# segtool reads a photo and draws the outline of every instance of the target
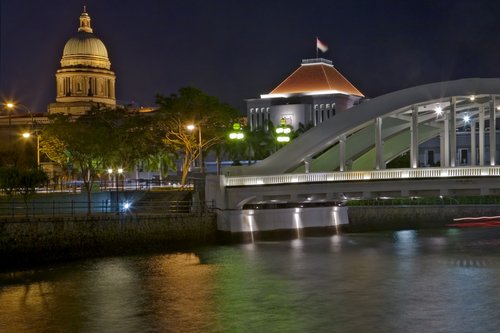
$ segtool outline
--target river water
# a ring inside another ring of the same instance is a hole
[[[500,228],[461,230],[453,229],[334,235],[330,237],[305,238],[286,241],[208,247],[188,253],[164,254],[95,259],[57,265],[29,271],[2,273],[0,277],[0,332],[427,332],[497,332],[500,328]]]

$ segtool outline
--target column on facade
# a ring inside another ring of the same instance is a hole
[[[449,154],[449,162],[450,167],[455,167],[456,165],[456,155],[457,151],[456,142],[456,127],[457,129],[456,122],[456,97],[450,97],[450,119],[449,123],[450,129],[449,127],[450,132],[449,139],[450,149]]]
[[[382,118],[378,116],[375,120],[375,143],[376,165],[376,170],[380,170],[385,168],[384,161],[383,151],[382,132]]]
[[[471,119],[471,125],[470,123],[471,129],[470,133],[471,137],[470,139],[471,151],[471,166],[476,166],[477,162],[476,145],[476,121],[473,119]]]
[[[484,143],[485,145],[484,138],[484,106],[480,104],[479,109],[479,164],[480,166],[484,166],[485,157],[484,154]]]
[[[346,159],[345,157],[346,137],[345,135],[341,135],[339,139],[339,170],[342,172],[346,170]]]
[[[490,103],[490,114],[489,123],[490,132],[489,136],[490,152],[490,165],[495,167],[496,163],[496,103],[495,96],[491,94]]]
[[[317,126],[318,112],[318,105],[316,105],[318,104],[314,105],[313,114],[313,125],[316,126]]]
[[[413,105],[412,109],[411,126],[411,131],[410,129],[411,135],[410,154],[411,164],[411,168],[417,168],[418,166],[418,107]]]

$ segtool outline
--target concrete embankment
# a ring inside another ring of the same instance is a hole
[[[453,223],[453,218],[467,217],[496,216],[500,216],[500,205],[429,205],[427,206],[420,205],[416,206],[351,206],[348,208],[349,226],[344,229],[355,232],[362,231],[388,230],[430,228],[438,228]]]
[[[0,268],[4,268],[29,264],[90,257],[139,253],[143,252],[168,249],[173,250],[199,245],[208,244],[215,242],[216,232],[216,218],[213,214],[197,215],[186,214],[175,216],[114,216],[110,215],[85,217],[38,219],[19,219],[0,222]]]

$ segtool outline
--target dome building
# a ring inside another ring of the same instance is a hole
[[[101,106],[112,107],[116,106],[115,90],[115,84],[116,78],[115,73],[111,69],[111,63],[109,59],[107,50],[103,42],[93,34],[93,30],[91,27],[91,19],[84,6],[84,10],[79,19],[80,23],[77,34],[68,40],[64,46],[60,69],[56,73],[56,103],[49,104],[48,109],[48,113],[65,113],[78,115],[90,110],[92,106],[103,105]]]

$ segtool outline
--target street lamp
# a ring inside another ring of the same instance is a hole
[[[233,129],[229,134],[229,138],[232,140],[240,140],[244,139],[244,134],[242,130],[241,125],[238,123],[234,123],[233,125]]]
[[[37,168],[41,167],[40,166],[40,135],[36,132],[34,132],[36,137],[36,150],[37,164]],[[33,135],[29,132],[25,132],[23,133],[22,134],[23,138],[28,139]]]
[[[12,112],[18,107],[23,109],[28,113],[31,118],[31,123],[33,128],[34,125],[33,114],[29,108],[23,104],[11,102],[7,102],[3,105],[8,109],[8,116],[9,136],[9,144],[10,144],[12,140],[11,129],[11,122]]]
[[[7,102],[5,105],[8,110],[8,117],[9,135],[9,143],[10,145],[12,140],[11,129],[11,118],[12,112],[14,109],[15,105],[11,102]]]
[[[117,173],[115,177],[115,181],[116,189],[115,187],[116,199],[116,211],[117,215],[120,211],[119,206],[119,178],[122,174],[123,172],[123,168],[118,168],[117,171]],[[112,178],[113,170],[112,168],[108,168],[107,171],[110,178]]]
[[[232,127],[232,131],[229,134],[229,139],[234,142],[240,142],[244,139],[244,135],[243,130],[240,124],[238,123],[234,123]],[[239,150],[240,146],[238,145],[236,146],[237,152],[236,159],[233,163],[233,165],[240,165],[240,162],[237,155],[239,155],[240,151]]]
[[[289,135],[291,132],[291,128],[286,123],[286,119],[281,117],[280,124],[275,130],[277,135],[277,141],[281,143],[286,143],[290,141],[290,137]]]
[[[199,162],[200,173],[204,173],[203,159],[202,152],[202,138],[201,127],[198,123],[198,126],[195,126],[194,124],[190,124],[185,127],[190,131],[194,131],[197,127],[198,129],[198,140],[199,158]]]

